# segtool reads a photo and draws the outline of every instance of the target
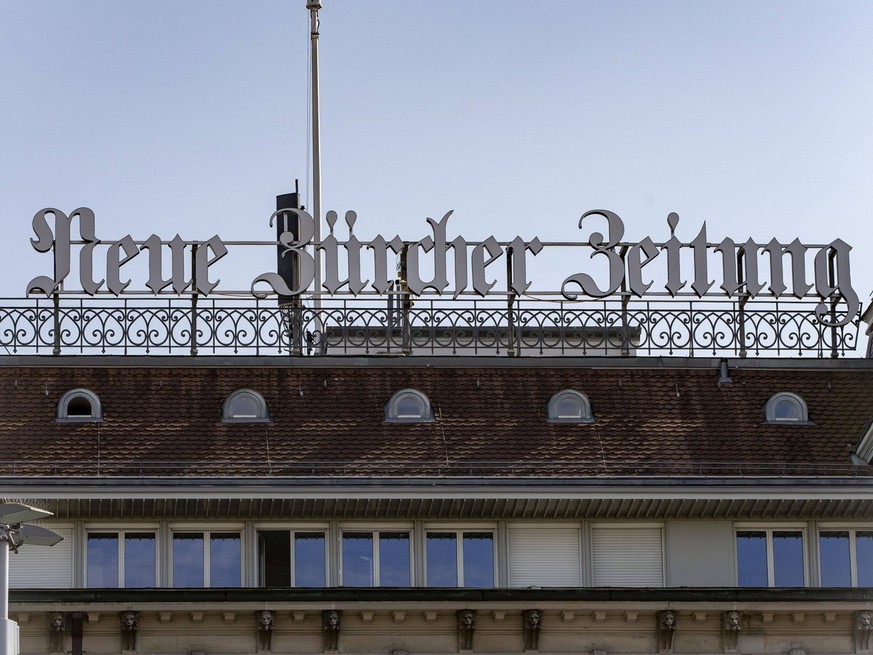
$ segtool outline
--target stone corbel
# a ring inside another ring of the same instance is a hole
[[[469,609],[463,609],[456,612],[457,622],[458,644],[459,651],[471,651],[473,648],[473,639],[477,616],[477,610]]]
[[[873,613],[869,610],[860,610],[855,613],[854,624],[854,637],[855,653],[871,653],[871,640],[873,640]]]
[[[657,629],[658,653],[672,653],[673,649],[673,645],[677,622],[674,610],[662,610],[657,613]]]
[[[522,615],[523,619],[523,625],[524,651],[539,651],[539,640],[542,623],[542,611],[537,609],[529,609],[523,611]]]
[[[257,643],[258,651],[271,651],[271,643],[275,617],[273,611],[269,610],[260,610],[255,612],[257,636]]]
[[[341,626],[342,614],[341,610],[323,610],[322,616],[323,648],[324,652],[334,652],[338,651],[338,644]]]
[[[737,646],[738,636],[741,629],[742,613],[735,610],[722,612],[722,644],[724,653],[737,653]]]
[[[65,653],[65,639],[67,627],[67,621],[66,614],[62,612],[53,612],[49,614],[49,641],[50,645],[49,650],[50,653]]]
[[[129,610],[120,612],[119,616],[121,625],[121,634],[122,652],[136,652],[136,640],[139,623],[139,612]]]

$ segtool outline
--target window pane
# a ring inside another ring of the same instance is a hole
[[[850,553],[849,532],[826,531],[820,533],[819,545],[820,553],[821,584],[826,587],[851,586]]]
[[[125,533],[124,538],[124,585],[129,588],[144,587],[156,587],[156,562],[155,539],[154,533]]]
[[[210,587],[239,587],[241,579],[241,545],[239,533],[211,533],[210,538]]]
[[[804,586],[803,550],[802,533],[798,532],[773,532],[774,583],[776,587]]]
[[[408,533],[381,533],[379,537],[380,571],[380,586],[405,587],[411,586],[410,571],[410,539]]]
[[[325,571],[325,541],[323,533],[296,533],[295,538],[295,585],[299,587],[322,587],[326,586]]]
[[[774,407],[774,418],[781,420],[800,420],[800,410],[795,400],[788,399],[784,399],[777,402]]]
[[[738,585],[742,587],[753,587],[768,586],[766,539],[766,532],[757,532],[745,531],[737,533],[737,549]]]
[[[373,550],[373,540],[372,533],[345,533],[342,540],[343,556],[343,562],[342,581],[344,586],[357,586],[361,587],[374,585]]]
[[[573,396],[567,395],[560,398],[556,404],[557,418],[582,418],[583,413],[581,400]]]
[[[862,587],[868,587],[873,586],[873,532],[856,532],[856,555],[857,577],[857,584]]]
[[[491,533],[464,533],[463,538],[464,587],[493,587],[493,571],[494,567],[493,554],[493,537]]]
[[[118,587],[118,535],[114,533],[92,533],[88,535],[87,548],[87,583],[89,587]]]
[[[428,533],[426,541],[427,581],[427,586],[454,587],[458,585],[457,572],[457,539],[455,533]]]
[[[204,541],[202,533],[191,533],[189,534],[173,534],[173,586],[178,587],[204,587]]]
[[[84,417],[92,417],[92,408],[91,403],[85,396],[77,396],[70,400],[67,406],[67,416]]]
[[[254,398],[247,394],[240,394],[231,401],[230,414],[232,418],[258,418],[258,404]]]
[[[424,409],[420,399],[412,395],[399,398],[396,405],[397,417],[400,418],[423,418]]]

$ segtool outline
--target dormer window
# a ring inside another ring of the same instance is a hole
[[[776,424],[804,424],[809,422],[807,406],[804,400],[799,396],[795,394],[787,392],[782,392],[776,394],[769,399],[765,406],[765,419],[767,423]]]
[[[102,406],[96,394],[89,390],[80,388],[66,392],[61,398],[57,407],[57,420],[64,422],[98,422],[103,420]]]
[[[230,394],[224,402],[222,413],[222,421],[228,423],[246,423],[269,422],[269,416],[266,402],[260,394],[250,389],[240,389]]]
[[[585,395],[575,390],[565,389],[554,394],[548,403],[547,412],[548,421],[552,423],[592,423],[594,419],[589,401]]]
[[[425,395],[414,389],[405,389],[394,394],[385,407],[386,421],[391,422],[430,422],[434,421],[429,400]]]

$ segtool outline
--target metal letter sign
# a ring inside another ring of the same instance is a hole
[[[851,284],[849,261],[850,246],[839,239],[824,245],[803,245],[796,239],[785,246],[774,239],[762,245],[749,239],[739,244],[728,237],[717,243],[708,242],[705,222],[692,242],[682,243],[674,234],[680,218],[673,212],[666,218],[671,232],[669,240],[658,244],[648,236],[637,242],[623,242],[625,227],[621,217],[609,210],[590,210],[579,219],[580,230],[595,218],[606,222],[607,235],[594,230],[586,241],[569,245],[590,250],[589,257],[606,267],[606,276],[596,280],[591,272],[578,271],[565,277],[559,291],[569,301],[591,298],[661,295],[753,299],[761,297],[777,300],[785,296],[820,299],[814,314],[826,326],[844,326],[857,317],[861,303]],[[500,242],[491,236],[478,243],[447,236],[451,210],[438,220],[427,218],[431,234],[415,241],[377,236],[366,243],[353,235],[357,216],[352,210],[343,216],[349,237],[343,241],[333,234],[339,215],[331,211],[325,216],[330,232],[320,243],[315,243],[315,220],[303,209],[278,210],[270,220],[294,214],[297,234],[284,230],[277,241],[255,242],[280,248],[281,256],[290,259],[297,274],[293,283],[275,272],[265,272],[254,278],[248,291],[257,298],[311,294],[384,294],[398,291],[391,259],[400,256],[404,273],[402,291],[413,296],[452,294],[453,299],[469,290],[482,297],[500,292],[514,298],[529,291],[527,255],[538,256],[545,248],[568,244],[543,244],[538,238]],[[137,243],[129,234],[113,242],[96,238],[94,211],[83,207],[67,215],[55,208],[45,208],[34,215],[32,246],[39,252],[54,252],[54,276],[37,276],[27,285],[27,292],[51,295],[63,292],[96,295],[103,289],[116,296],[133,293],[158,294],[169,288],[176,294],[209,295],[220,282],[210,280],[210,268],[229,253],[218,235],[204,241],[185,241],[178,235],[166,243],[155,234]],[[148,250],[148,277],[142,290],[132,290],[123,272],[124,264]],[[73,247],[78,247],[79,291],[62,287],[70,272]],[[95,279],[94,261],[97,247],[105,248],[105,278]],[[506,269],[505,291],[494,291],[501,268]],[[322,289],[312,289],[317,266],[322,266]],[[162,269],[164,254],[170,258],[170,276],[164,279]],[[78,221],[78,239],[72,240],[72,221]],[[720,277],[709,269],[720,260]],[[370,263],[365,272],[363,259]],[[502,258],[506,267],[497,266]]]

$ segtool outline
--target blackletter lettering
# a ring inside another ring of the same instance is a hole
[[[574,274],[565,279],[562,285],[562,294],[569,300],[577,299],[577,294],[570,293],[567,289],[568,284],[573,283],[578,285],[586,295],[594,297],[604,297],[613,293],[620,287],[624,274],[624,264],[620,256],[613,248],[620,242],[624,232],[623,223],[618,215],[608,210],[591,210],[582,215],[579,221],[580,229],[585,218],[592,215],[604,216],[608,221],[609,240],[605,242],[602,234],[598,232],[592,233],[589,239],[589,244],[596,250],[591,256],[592,260],[597,255],[606,256],[609,263],[609,286],[604,290],[600,289],[590,275],[581,273]]]

